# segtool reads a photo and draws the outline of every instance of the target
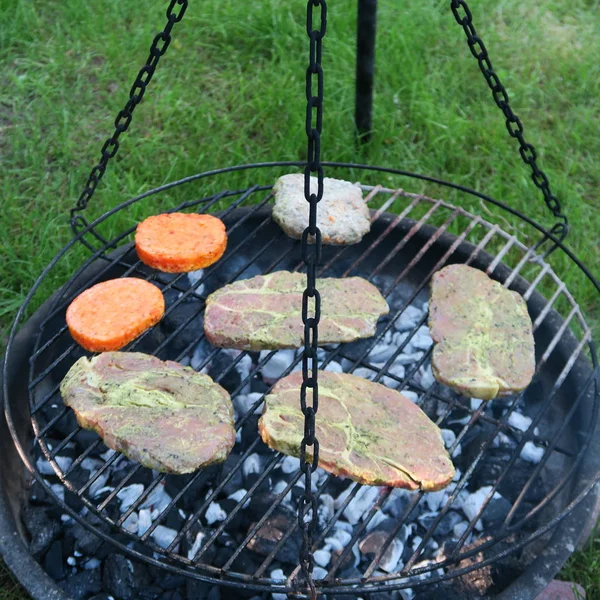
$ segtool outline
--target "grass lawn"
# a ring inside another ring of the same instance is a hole
[[[42,269],[71,236],[66,218],[128,93],[133,78],[146,57],[150,39],[163,26],[166,0],[45,0],[0,0],[0,152],[2,156],[0,255],[0,345],[17,307]],[[303,160],[305,151],[303,86],[308,50],[304,24],[305,1],[261,0],[252,2],[208,0],[191,4],[132,124],[89,209],[92,217],[140,192],[187,175],[227,165],[274,160]],[[330,1],[329,28],[323,57],[326,95],[323,141],[323,159],[378,164],[437,176],[484,191],[549,226],[553,221],[534,186],[474,61],[445,1],[399,2],[380,0],[377,77],[373,142],[366,148],[356,150],[353,125],[355,0]],[[600,99],[600,0],[487,0],[473,3],[474,18],[520,117],[572,225],[568,244],[598,278],[600,274]],[[598,331],[600,297],[565,260],[554,254],[554,264]],[[565,574],[587,586],[588,598],[600,597],[600,549],[597,545],[573,558]],[[16,600],[19,596],[0,568],[0,600]],[[49,282],[56,287],[69,276],[71,266],[65,262]],[[440,196],[443,191],[403,180],[403,187]],[[242,173],[226,180],[229,188],[248,183]],[[505,225],[526,236],[517,222]]]

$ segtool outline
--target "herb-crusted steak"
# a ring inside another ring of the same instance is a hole
[[[164,472],[183,474],[226,459],[235,441],[232,404],[228,393],[208,376],[170,361],[164,362],[154,357],[140,353],[109,352],[90,359],[82,357],[72,366],[61,385],[61,391],[65,404],[73,409],[81,426],[95,431],[101,436],[108,447],[121,452],[145,466]]]
[[[398,392],[354,375],[321,371],[319,375],[319,407],[316,419],[316,435],[319,442],[319,466],[336,475],[345,476],[364,484],[390,486],[429,491],[438,490],[446,486],[454,477],[454,467],[444,446],[440,430],[418,406]],[[304,430],[304,421],[299,402],[302,373],[296,372],[279,381],[265,400],[265,408],[259,422],[259,431],[263,441],[276,450],[298,457]]]
[[[302,294],[306,286],[306,275],[284,271],[280,271],[268,275],[255,277],[227,285],[207,297],[204,327],[208,339],[214,346],[247,350],[298,348],[303,345],[304,326],[301,318]],[[319,326],[319,343],[324,344],[346,342],[374,335],[378,318],[390,312],[387,303],[375,286],[360,277],[343,278],[326,278],[318,280],[318,287],[321,297],[321,320]]]
[[[433,351],[432,362],[433,372],[437,380],[447,385],[464,395],[487,400],[522,390],[531,382],[535,369],[535,357],[532,325],[524,299],[516,292],[508,290],[481,271],[465,265],[451,265],[435,273],[432,279],[429,324],[432,339],[436,344]]]

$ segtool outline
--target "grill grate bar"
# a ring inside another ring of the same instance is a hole
[[[262,576],[268,567],[273,561],[279,551],[291,536],[298,528],[298,520],[295,518],[290,526],[279,540],[269,554],[264,560],[256,571],[254,577],[258,578]],[[317,486],[317,490],[314,496],[318,500],[327,486],[330,480],[330,476],[319,486]]]
[[[131,506],[121,516],[116,522],[116,526],[122,526],[132,513],[138,509],[146,500],[153,491],[160,485],[164,485],[167,477],[163,474],[158,474],[148,485],[144,487],[144,490]]]
[[[52,387],[50,391],[45,394],[42,398],[39,403],[33,405],[32,401],[32,407],[30,411],[31,416],[35,415],[49,400],[59,392],[60,388],[60,383],[57,383]]]
[[[167,549],[167,552],[171,552],[187,532],[200,518],[210,504],[227,483],[228,483],[238,470],[242,468],[242,465],[245,460],[255,449],[259,442],[258,436],[243,454],[238,462],[216,488],[213,492],[208,495],[203,503],[192,516],[190,516],[172,543]],[[154,530],[151,528],[145,533],[146,537]]]
[[[261,484],[280,460],[282,455],[276,453],[267,464],[265,468],[256,481],[250,488],[245,495],[229,513],[227,518],[220,524],[207,541],[199,550],[194,560],[194,563],[198,563],[201,557],[205,554],[208,549],[215,541],[229,523],[237,514],[242,508],[245,502],[252,496],[254,492]]]
[[[228,571],[237,558],[259,530],[264,524],[268,518],[281,503],[300,478],[302,474],[300,469],[291,479],[285,488],[276,496],[274,501],[265,512],[265,513],[255,525],[249,530],[247,535],[238,546],[231,558],[222,567],[224,571]]]
[[[353,546],[357,543],[359,538],[363,533],[373,517],[381,508],[391,493],[393,488],[387,487],[380,491],[380,493],[376,501],[369,511],[368,515],[362,521],[359,525],[354,527],[354,531],[350,540],[346,545],[343,551],[336,558],[333,562],[327,574],[324,579],[328,582],[332,581],[335,574],[343,563],[343,562],[352,550]]]
[[[503,479],[513,464],[519,457],[522,449],[529,438],[529,433],[533,431],[551,405],[552,400],[555,396],[559,389],[561,384],[557,382],[533,420],[528,430],[522,437],[513,451],[509,460],[488,494],[476,516],[472,519],[467,528],[457,543],[455,554],[459,551],[474,528],[480,517],[483,513]],[[525,492],[531,485],[535,479],[540,469],[535,468],[525,485],[523,490],[513,505],[501,528],[504,529],[516,512],[525,496]],[[544,453],[541,460],[545,463],[549,458],[552,452],[552,446],[549,446]],[[564,420],[561,429],[566,426],[569,420],[569,414],[572,414],[572,407]],[[567,363],[562,372],[567,372],[571,369],[572,364]],[[559,434],[555,434],[555,439],[559,439]],[[579,399],[583,398],[583,394],[579,394]]]
[[[100,514],[108,505],[117,495],[129,482],[133,477],[142,467],[140,464],[136,464],[126,476],[117,485],[113,491],[109,493],[107,497],[95,508]],[[85,485],[79,491],[85,491]]]
[[[83,494],[98,478],[104,472],[112,465],[113,465],[124,456],[116,452],[115,454],[111,455],[86,483],[77,490],[75,492],[79,497],[83,499]],[[134,474],[132,472],[131,476]]]
[[[542,458],[525,484],[513,506],[505,519],[504,526],[508,527],[517,510],[535,479],[547,461],[566,427],[574,415],[575,409],[586,395],[594,379],[597,369],[591,373],[584,386],[562,421],[560,426],[549,442]],[[558,391],[575,362],[584,345],[582,341],[565,366],[554,387],[554,394]],[[526,433],[532,432],[545,412],[550,408],[550,404],[545,403],[537,415]],[[516,460],[516,456],[511,458],[505,469],[499,477],[504,477],[510,466]],[[518,449],[522,448],[526,439],[526,435],[518,445]],[[576,468],[579,458],[572,464],[572,468]],[[547,498],[540,504],[547,502],[548,498],[551,494],[547,494]],[[580,453],[580,457],[584,456]]]
[[[372,201],[381,193],[389,194],[380,208],[372,212],[371,221],[376,222],[387,209],[401,196],[413,199],[403,209],[401,214],[388,219],[383,230],[376,238],[373,243],[360,253],[344,274],[348,275],[362,265],[367,258],[419,203],[426,202],[431,205],[422,217],[414,223],[384,259],[384,263],[379,262],[370,274],[369,281],[373,280],[423,227],[437,210],[442,208],[450,213],[441,227],[437,227],[432,235],[426,237],[426,242],[420,245],[418,251],[409,264],[394,280],[392,284],[386,286],[385,297],[389,297],[395,287],[411,273],[441,236],[459,216],[468,218],[469,222],[463,233],[459,236],[433,269],[423,280],[420,276],[416,287],[411,283],[411,298],[395,309],[390,322],[375,336],[370,340],[358,358],[349,358],[342,350],[341,345],[331,350],[327,349],[320,363],[321,369],[335,359],[341,358],[353,361],[349,372],[354,371],[359,366],[371,369],[375,373],[374,381],[379,381],[386,376],[398,383],[398,390],[409,388],[417,391],[420,395],[419,404],[423,405],[430,397],[443,404],[438,404],[437,422],[440,426],[456,414],[455,410],[463,411],[470,417],[456,436],[456,440],[450,449],[451,453],[479,421],[492,424],[495,429],[494,434],[487,440],[488,444],[483,449],[457,483],[455,489],[438,516],[440,518],[450,509],[458,493],[464,489],[469,478],[480,466],[481,459],[500,431],[507,431],[515,438],[517,445],[510,459],[479,512],[470,523],[453,556],[441,563],[436,563],[424,568],[412,569],[423,548],[417,548],[400,574],[378,575],[371,582],[381,582],[400,577],[413,576],[418,573],[430,571],[475,551],[471,550],[460,553],[468,536],[473,530],[504,476],[510,469],[519,456],[520,450],[528,440],[534,440],[544,444],[545,450],[542,460],[536,467],[514,504],[504,524],[505,531],[501,535],[520,527],[546,504],[551,500],[548,498],[534,508],[519,522],[511,526],[511,520],[537,477],[553,452],[560,452],[567,456],[575,457],[574,465],[552,492],[554,496],[572,475],[583,455],[581,451],[576,455],[568,449],[560,448],[560,438],[585,393],[581,393],[557,432],[553,432],[550,440],[542,439],[534,433],[535,427],[551,404],[552,398],[548,398],[527,431],[523,433],[517,430],[508,423],[508,419],[516,407],[522,395],[514,399],[502,418],[497,419],[484,414],[484,403],[474,411],[472,407],[464,406],[457,394],[442,395],[437,382],[426,388],[419,383],[419,371],[431,357],[431,348],[424,352],[418,362],[407,367],[404,378],[388,372],[390,366],[414,337],[417,330],[426,323],[427,314],[408,332],[408,336],[394,351],[393,355],[382,365],[369,363],[368,356],[372,350],[385,336],[400,316],[424,288],[435,271],[445,264],[456,249],[478,225],[482,225],[485,232],[466,261],[468,265],[497,235],[507,241],[492,260],[487,269],[488,274],[493,273],[503,259],[513,253],[520,252],[515,268],[511,268],[508,276],[504,281],[505,288],[512,284],[526,264],[536,265],[538,272],[523,296],[528,300],[538,285],[541,285],[546,277],[551,278],[556,285],[556,290],[536,320],[535,328],[542,323],[562,294],[571,304],[572,308],[554,337],[550,345],[546,346],[539,367],[547,362],[570,325],[574,319],[581,323],[584,333],[576,352],[572,353],[561,373],[555,379],[553,397],[565,380],[583,349],[591,338],[589,329],[578,306],[577,307],[565,286],[544,260],[538,257],[533,250],[522,245],[517,239],[486,221],[438,200],[431,200],[420,195],[408,194],[400,190],[384,190],[378,186],[371,190],[365,201]],[[210,538],[191,561],[178,554],[178,546],[186,532],[200,520],[209,502],[216,498],[226,484],[241,467],[245,459],[261,441],[258,436],[215,490],[204,501],[204,506],[187,519],[171,546],[164,550],[149,541],[150,534],[165,518],[198,479],[204,475],[205,471],[198,471],[175,496],[152,524],[151,529],[139,537],[125,531],[132,539],[147,543],[156,552],[168,557],[231,577],[251,580],[249,576],[229,572],[233,564],[269,517],[297,482],[300,475],[299,470],[282,492],[278,495],[258,522],[253,525],[225,565],[220,570],[200,563],[208,548],[223,531],[255,491],[260,483],[256,483],[229,513],[227,519],[212,533]],[[90,506],[84,493],[110,465],[123,457],[119,454],[114,454],[96,471],[90,480],[78,492],[85,505],[107,522],[122,528],[127,519],[165,479],[164,475],[158,475],[145,487],[144,491],[134,504],[114,522],[103,511],[142,466],[136,464],[126,476],[104,501],[97,506]],[[300,243],[290,240],[280,232],[278,237],[270,237],[250,259],[233,275],[229,277],[229,281],[235,280],[270,249],[280,242],[286,242],[285,248],[267,270],[261,269],[262,273],[269,272],[298,249]],[[335,573],[358,541],[371,520],[391,492],[391,488],[386,487],[363,521],[354,529],[352,539],[332,565],[326,579],[326,583],[335,583]],[[54,459],[81,430],[80,426],[71,431],[49,450],[43,437],[69,411],[66,407],[62,413],[54,416],[51,421],[38,432],[37,439],[44,454]],[[424,496],[423,492],[418,491],[403,518],[395,523],[395,533],[391,532],[385,543],[371,562],[360,581],[362,583],[371,578],[393,538],[400,530]],[[213,272],[205,272],[203,278],[192,286],[179,286],[178,282],[185,274],[168,282],[160,282],[164,289],[173,289],[180,292],[179,302],[190,296],[197,297],[203,305],[204,296],[196,293],[198,288]],[[109,266],[116,265],[130,272],[136,272],[148,279],[157,277],[139,270],[140,262],[129,264],[120,256],[114,261],[103,254],[106,250],[116,246],[116,241],[112,240],[99,253],[97,257],[108,262]],[[55,460],[50,460],[56,473],[69,489],[73,488],[65,478],[77,468],[101,441],[98,439],[81,453],[62,474]],[[347,497],[344,504],[337,509],[319,538],[312,546],[316,549],[339,519],[348,503],[354,498],[362,486],[355,483],[351,494]],[[268,567],[275,559],[279,550],[297,528],[297,523],[291,526],[277,546],[263,562],[252,579],[262,577]],[[231,395],[234,399],[271,358],[276,352],[272,351],[256,364],[254,359],[250,371]],[[65,356],[60,357],[33,379],[30,375],[30,400],[33,396],[31,390],[41,383],[59,362],[69,355],[68,349]],[[237,206],[259,190],[263,191],[270,188],[255,186],[242,192],[225,192],[218,197],[210,196],[212,205],[226,195],[244,194],[244,197],[236,200]],[[240,429],[251,417],[254,412],[264,401],[264,397],[273,388],[272,384],[268,389],[236,423],[236,431]],[[57,342],[60,336],[68,329],[64,328],[44,343],[31,358],[32,370],[35,366],[35,359]],[[347,246],[333,254],[319,273],[324,274],[351,249]],[[244,352],[237,355],[229,364],[227,368],[216,377],[216,381],[221,381],[226,374],[234,369],[249,354]],[[275,454],[261,474],[262,482],[268,475],[279,463],[282,454]],[[33,415],[57,393],[59,386],[55,386],[54,390],[44,396],[31,411]],[[242,225],[239,221],[247,219],[263,206],[270,199],[271,194],[258,205],[252,208],[239,220],[235,222],[234,227]],[[179,361],[189,354],[204,337],[202,331],[179,356]],[[243,254],[242,246],[249,239],[256,238],[258,230],[253,230],[249,237],[230,251],[232,256]],[[223,350],[214,348],[203,361],[204,365]],[[434,522],[426,532],[430,536],[422,541],[422,547],[432,536],[438,523]],[[289,374],[301,362],[297,357],[282,376]],[[169,335],[170,341],[181,332],[187,323]],[[328,475],[325,482],[318,490],[319,496],[332,477]],[[197,316],[202,313],[202,307],[187,321],[191,321]],[[267,218],[257,228],[265,227],[271,219]],[[41,428],[34,417],[34,430]],[[168,344],[166,339],[161,346],[163,350]],[[301,264],[296,267],[296,271],[301,270]],[[500,535],[491,544],[497,543]],[[288,581],[292,580],[296,575],[292,575]],[[134,345],[142,341],[138,339]],[[53,314],[58,314],[59,308]]]

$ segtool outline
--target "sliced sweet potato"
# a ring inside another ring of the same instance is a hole
[[[163,272],[177,273],[193,271],[209,266],[219,260],[225,251],[227,244],[227,237],[224,223],[219,219],[210,215],[201,214],[172,213],[149,217],[138,225],[135,238],[136,248],[139,258],[147,265]]]
[[[161,290],[147,281],[135,278],[121,278],[100,283],[88,289],[75,298],[68,308],[66,314],[67,325],[74,340],[85,349],[92,352],[114,351],[122,348],[160,320],[164,313],[164,300]]]

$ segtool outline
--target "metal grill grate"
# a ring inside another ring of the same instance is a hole
[[[514,236],[478,216],[439,200],[379,186],[365,188],[373,222],[372,233],[358,246],[325,247],[319,277],[361,275],[376,284],[392,305],[389,318],[378,326],[377,335],[349,353],[347,345],[323,349],[319,367],[344,359],[346,373],[360,368],[372,370],[374,382],[386,377],[403,389],[419,393],[419,404],[439,426],[461,419],[463,424],[449,453],[467,440],[476,426],[485,424],[487,433],[437,515],[426,528],[421,541],[399,573],[384,574],[378,568],[387,548],[427,494],[417,492],[360,578],[339,579],[343,564],[393,490],[383,488],[365,518],[355,529],[344,549],[329,565],[326,577],[318,583],[325,591],[350,592],[412,587],[447,579],[477,569],[506,552],[506,539],[513,551],[551,529],[568,510],[570,487],[591,437],[597,409],[597,393],[592,396],[596,373],[589,369],[575,387],[571,379],[581,376],[580,363],[589,357],[595,365],[590,331],[578,305],[548,263]],[[210,564],[211,548],[280,465],[283,455],[271,451],[260,475],[223,521],[212,529],[194,555],[188,555],[187,534],[201,523],[207,509],[240,470],[245,459],[263,444],[258,435],[235,462],[179,479],[178,490],[141,537],[126,529],[127,518],[172,477],[154,473],[142,493],[122,515],[117,512],[118,493],[146,469],[115,453],[88,479],[81,483],[84,460],[103,447],[100,438],[90,442],[65,470],[55,461],[82,434],[60,399],[59,382],[82,351],[69,337],[64,318],[66,307],[78,293],[97,282],[116,276],[135,276],[153,280],[167,293],[180,296],[167,304],[166,320],[193,297],[199,306],[167,334],[156,335],[160,325],[142,335],[126,349],[150,352],[164,359],[184,361],[205,338],[201,328],[190,334],[202,314],[206,291],[241,278],[282,269],[303,270],[299,242],[289,239],[270,219],[270,186],[253,186],[243,190],[226,191],[172,208],[218,213],[227,226],[230,244],[222,260],[204,271],[203,277],[189,286],[185,275],[168,276],[151,271],[138,260],[129,238],[133,227],[99,248],[54,299],[52,307],[40,326],[35,349],[30,358],[29,399],[36,451],[46,458],[67,491],[86,508],[78,515],[57,496],[57,501],[90,529],[138,558],[195,576],[263,590],[292,590],[298,567],[286,583],[265,576],[280,551],[299,527],[295,519],[252,575],[240,572],[234,565],[301,476],[299,470],[245,536],[231,537],[234,552],[221,568]],[[423,317],[383,365],[369,363],[368,354],[383,339],[411,303],[426,301],[431,274],[452,261],[476,265],[511,289],[517,289],[535,310],[534,323],[537,352],[537,372],[529,389],[502,402],[502,411],[496,411],[497,401],[477,407],[436,383],[424,386],[420,369],[429,360],[431,348],[400,378],[388,369],[427,319]],[[477,514],[446,555],[423,565],[423,552],[443,517],[450,510],[500,433],[509,434],[517,443]],[[545,448],[541,462],[530,466],[529,476],[501,526],[489,535],[478,534],[477,525],[498,488],[504,484],[528,440]],[[154,543],[152,534],[192,497],[204,499],[195,505],[167,549]],[[98,502],[89,492],[116,463],[126,466],[121,482]],[[348,495],[313,541],[317,550],[362,486],[353,483]],[[532,423],[524,433],[508,423],[511,413],[522,405],[534,406]],[[273,355],[274,351],[260,359],[252,355],[252,369],[231,394],[235,399]],[[545,498],[532,504],[530,494],[542,477],[552,483]],[[583,403],[591,403],[594,417],[584,423],[573,423]],[[249,354],[243,351],[215,379],[220,383]],[[239,432],[263,401],[261,397],[235,424]],[[225,351],[213,348],[195,367],[199,371]],[[335,484],[333,475],[319,479],[318,498]],[[126,539],[140,542],[155,554],[148,556],[126,546]],[[473,534],[480,537],[479,544],[466,543]],[[567,393],[571,398],[567,410],[561,397]],[[284,376],[301,362],[299,354]],[[97,523],[111,524],[111,534]],[[540,303],[540,290],[548,300]],[[46,485],[48,493],[58,494]]]

